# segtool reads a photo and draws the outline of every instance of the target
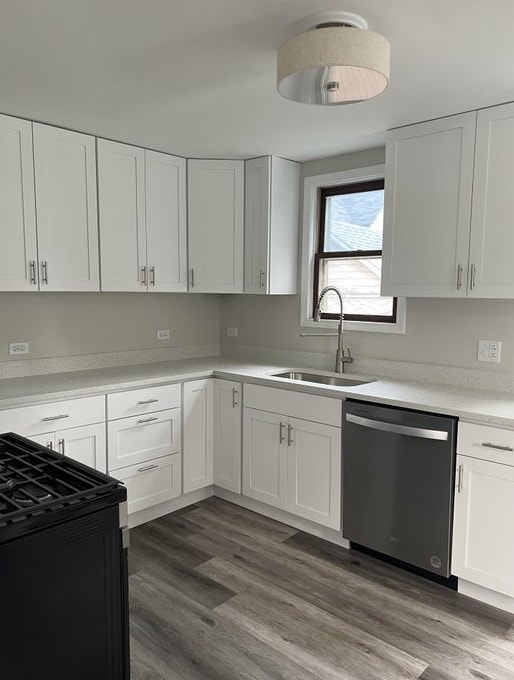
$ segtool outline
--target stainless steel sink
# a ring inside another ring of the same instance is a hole
[[[275,377],[292,380],[310,382],[334,386],[356,386],[370,383],[376,381],[373,379],[366,380],[360,379],[355,379],[337,376],[332,376],[296,371],[288,371],[272,375]]]

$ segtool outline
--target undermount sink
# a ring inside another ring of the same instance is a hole
[[[376,381],[373,379],[355,379],[337,376],[331,376],[320,374],[309,373],[297,371],[288,371],[272,375],[275,377],[292,380],[310,382],[334,386],[356,386],[370,383]]]

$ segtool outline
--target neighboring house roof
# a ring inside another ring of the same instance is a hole
[[[329,235],[327,239],[326,246],[327,251],[377,250],[382,250],[382,232],[373,229],[369,226],[363,226],[342,221],[336,222],[332,221]]]

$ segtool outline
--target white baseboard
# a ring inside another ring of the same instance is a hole
[[[216,486],[214,488],[214,495],[228,501],[252,511],[270,518],[287,525],[341,546],[345,548],[349,548],[349,541],[343,538],[339,532],[322,526],[308,520],[303,519],[280,509],[265,504],[245,496],[228,491]]]
[[[129,529],[140,525],[181,509],[206,499],[213,495],[213,487],[209,486],[204,488],[185,494],[175,499],[151,507],[129,515],[128,520]]]
[[[514,598],[467,581],[459,578],[458,583],[458,592],[462,594],[492,606],[510,613],[514,613]]]

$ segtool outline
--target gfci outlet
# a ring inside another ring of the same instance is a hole
[[[167,329],[156,330],[156,339],[159,340],[166,340],[170,339],[170,331],[171,330]]]
[[[226,333],[228,337],[233,337],[237,338],[238,336],[238,328],[236,327],[232,327],[228,326],[226,330]]]
[[[501,352],[501,348],[502,342],[495,340],[479,340],[478,347],[478,361],[485,362],[500,363]]]
[[[9,355],[11,356],[25,354],[30,354],[30,346],[29,342],[15,342],[13,343],[9,343]]]

